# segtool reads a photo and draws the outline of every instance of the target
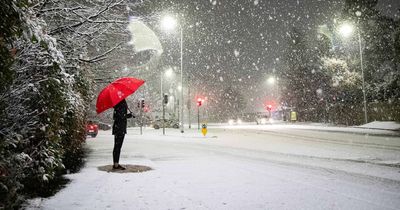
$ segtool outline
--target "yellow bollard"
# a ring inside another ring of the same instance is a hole
[[[202,128],[201,133],[202,131],[203,136],[206,136],[207,132],[207,125],[206,124],[202,124]]]

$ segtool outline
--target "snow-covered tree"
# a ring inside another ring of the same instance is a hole
[[[322,104],[316,90],[325,89],[328,80],[321,70],[321,56],[329,52],[328,51],[322,41],[318,43],[320,46],[314,46],[314,42],[309,41],[314,39],[315,33],[306,34],[305,32],[294,28],[288,39],[288,47],[285,53],[284,65],[281,70],[278,71],[281,85],[281,95],[283,102],[296,111],[299,112],[300,120],[311,121],[318,121],[322,120],[322,112],[324,104]]]
[[[5,20],[17,18],[18,24],[13,25],[18,33],[9,33],[4,36],[4,46],[10,50],[14,56],[12,64],[6,69],[12,72],[13,76],[8,86],[2,86],[1,99],[3,103],[0,133],[0,154],[1,178],[1,195],[5,194],[1,201],[5,207],[9,208],[18,202],[21,188],[27,191],[31,190],[36,193],[46,189],[46,185],[57,177],[57,172],[64,167],[62,163],[63,152],[61,142],[63,115],[68,103],[68,94],[71,90],[71,78],[65,71],[63,67],[65,61],[62,53],[58,50],[55,39],[46,34],[44,29],[46,25],[44,21],[36,16],[25,1],[12,1],[7,4],[8,11]]]
[[[0,10],[2,15],[0,39],[1,58],[0,115],[0,207],[12,208],[19,203],[20,195],[27,192],[35,194],[47,191],[51,186],[46,186],[58,178],[62,169],[75,170],[79,168],[83,152],[83,144],[86,136],[85,127],[89,104],[94,97],[91,91],[95,89],[94,85],[96,80],[110,81],[117,75],[107,67],[120,62],[120,58],[130,58],[129,54],[120,55],[114,51],[121,50],[122,43],[127,43],[129,38],[126,28],[129,7],[133,7],[137,4],[126,1],[44,1],[40,0],[28,1],[6,1]],[[109,62],[108,58],[114,58],[115,62]],[[132,46],[124,45],[126,49]]]
[[[341,87],[344,88],[348,87],[350,88],[354,88],[357,83],[359,83],[360,79],[360,74],[356,72],[351,72],[346,62],[346,61],[340,59],[324,57],[324,58],[320,59],[322,60],[322,67],[324,70],[324,72],[331,80],[330,86],[333,87],[337,88]]]
[[[400,115],[399,88],[399,83],[400,61],[398,55],[398,38],[399,24],[392,18],[384,16],[376,7],[379,0],[346,0],[343,11],[340,16],[341,19],[353,22],[361,38],[362,47],[365,87],[367,97],[368,109],[370,120],[400,120]],[[352,57],[356,62],[348,66],[361,72],[359,55],[358,51]],[[353,37],[357,40],[359,37]]]

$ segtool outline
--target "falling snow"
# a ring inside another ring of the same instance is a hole
[[[280,122],[288,121],[295,122],[325,123],[331,125],[357,126],[372,121],[400,121],[400,54],[398,49],[400,29],[400,0],[361,1],[357,0],[295,0],[243,0],[109,1],[49,1],[39,0],[35,1],[7,1],[3,4],[0,41],[0,52],[6,64],[1,73],[0,82],[0,134],[0,176],[4,175],[2,167],[17,164],[22,168],[4,171],[19,173],[14,177],[25,177],[24,170],[37,164],[37,180],[51,182],[56,175],[54,165],[62,166],[64,142],[74,142],[76,134],[82,144],[85,136],[84,124],[89,119],[112,124],[112,108],[100,114],[96,113],[96,96],[106,85],[120,77],[135,77],[145,80],[145,84],[136,92],[128,97],[119,91],[117,97],[126,99],[131,110],[140,120],[130,122],[131,127],[142,123],[147,129],[163,116],[181,125],[199,120],[205,123],[225,123],[231,120],[237,125],[241,123],[258,124],[261,117]],[[19,192],[22,184],[0,182],[0,186]],[[196,106],[196,98],[204,99],[205,103],[200,107]],[[136,104],[143,99],[146,103],[146,111]],[[168,94],[168,104],[164,107],[163,94]],[[15,156],[23,161],[13,164]],[[44,153],[36,154],[43,147]],[[23,152],[27,155],[10,154]],[[0,198],[0,209],[4,205]]]

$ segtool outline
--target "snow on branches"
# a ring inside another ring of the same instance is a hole
[[[360,74],[354,71],[350,71],[346,61],[340,59],[334,58],[325,57],[321,59],[322,61],[322,66],[326,75],[330,77],[332,81],[331,85],[334,87],[339,87],[340,85],[345,86],[350,86],[355,85],[355,84],[361,80]]]

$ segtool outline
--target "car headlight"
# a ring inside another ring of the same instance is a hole
[[[228,121],[229,126],[230,125],[233,125],[234,123],[234,119],[233,121],[232,119]]]
[[[264,118],[263,118],[260,120],[261,124],[266,124],[267,122],[268,121]]]

